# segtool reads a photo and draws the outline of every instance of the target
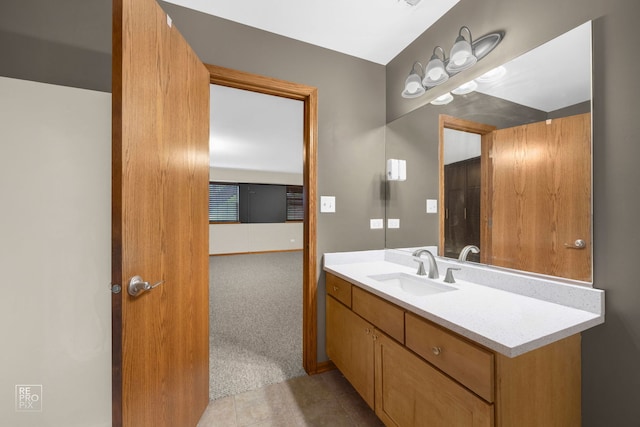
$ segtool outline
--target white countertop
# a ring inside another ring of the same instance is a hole
[[[332,273],[403,308],[509,357],[514,357],[583,331],[604,322],[604,291],[588,287],[547,280],[534,279],[539,283],[531,283],[531,277],[512,273],[502,273],[486,267],[500,289],[492,287],[490,283],[480,284],[458,279],[474,275],[473,270],[482,270],[482,267],[437,258],[441,282],[448,265],[463,269],[455,272],[456,284],[447,284],[457,290],[425,296],[414,296],[368,277],[372,275],[399,272],[415,275],[417,267],[408,253],[406,260],[396,251],[390,255],[388,251],[364,251],[349,253],[325,254],[324,270]],[[523,284],[528,285],[526,292],[540,297],[528,296],[518,292],[523,288]],[[539,285],[544,291],[535,290]]]

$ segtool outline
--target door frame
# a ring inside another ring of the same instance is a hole
[[[444,257],[445,227],[445,219],[444,152],[444,129],[446,128],[471,133],[479,134],[481,138],[481,189],[480,202],[481,206],[480,219],[480,263],[488,263],[491,258],[491,238],[490,227],[492,214],[490,201],[491,191],[492,164],[490,160],[490,152],[493,139],[492,134],[496,127],[443,114],[439,114],[439,201],[441,208],[439,212],[439,233],[438,254]]]
[[[309,86],[214,65],[205,64],[210,74],[210,83],[233,88],[240,89],[302,101],[304,105],[303,150],[303,205],[304,209],[303,264],[303,366],[308,375],[318,373],[317,352],[317,276],[316,223],[317,152],[318,121],[317,116],[317,88]]]

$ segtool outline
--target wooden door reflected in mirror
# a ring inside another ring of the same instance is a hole
[[[440,217],[440,255],[456,258],[465,245],[474,244],[480,247],[480,262],[498,266],[589,282],[591,275],[591,149],[590,112],[577,115],[497,130],[484,125],[446,116],[440,117],[440,179],[443,184],[440,190],[441,203],[445,208]],[[455,129],[479,135],[482,154],[479,160],[471,159],[445,164],[446,143],[445,129]],[[473,209],[476,196],[479,200],[480,210]],[[474,236],[475,224],[479,224],[479,237]],[[479,176],[480,191],[473,189]],[[473,163],[479,163],[479,172],[474,168]],[[578,240],[584,241],[584,245],[575,245]]]

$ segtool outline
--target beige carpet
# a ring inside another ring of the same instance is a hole
[[[302,252],[282,252],[262,254],[219,256],[210,257],[210,398],[213,400],[251,390],[306,374],[302,367]]]

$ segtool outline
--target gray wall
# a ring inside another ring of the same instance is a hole
[[[640,181],[640,169],[637,165],[640,154],[640,123],[638,119],[640,92],[637,79],[640,74],[640,58],[631,52],[637,52],[637,19],[640,15],[640,3],[635,0],[536,0],[462,0],[444,19],[429,30],[387,66],[387,115],[390,120],[401,116],[430,100],[427,96],[406,102],[399,96],[400,88],[413,61],[424,56],[437,44],[450,45],[460,25],[468,25],[477,36],[497,29],[506,30],[506,38],[499,48],[478,64],[478,74],[590,19],[594,20],[593,118],[594,224],[594,286],[606,290],[606,323],[583,334],[583,425],[589,427],[616,426],[637,426],[640,418],[640,287],[636,265],[640,243],[637,214],[640,209],[637,186]],[[452,78],[449,89],[461,83]]]
[[[400,229],[386,229],[386,247],[391,248],[431,245],[438,246],[438,213],[426,213],[426,199],[439,199],[439,134],[438,123],[440,113],[494,126],[499,129],[545,120],[548,116],[545,112],[476,92],[467,95],[459,96],[450,104],[442,106],[425,105],[410,112],[387,124],[385,140],[386,158],[407,159],[407,180],[402,182],[387,182],[386,213],[387,217],[400,219]]]
[[[162,3],[174,23],[204,62],[318,87],[319,104],[318,121],[318,195],[336,195],[336,214],[318,214],[318,253],[338,251],[380,248],[384,246],[384,233],[379,230],[369,230],[369,218],[384,218],[384,195],[380,193],[381,166],[384,162],[385,90],[385,70],[383,66],[207,15],[167,3]]]
[[[21,0],[19,1],[1,1],[0,6],[0,74],[2,76],[95,90],[109,92],[111,87],[111,0]]]
[[[174,23],[204,62],[318,87],[318,195],[331,195],[336,197],[336,214],[318,214],[317,249],[319,255],[318,266],[320,271],[322,253],[329,252],[384,248],[384,230],[369,230],[369,218],[384,218],[384,193],[381,189],[384,159],[385,95],[385,68],[380,65],[255,29],[167,3],[162,4]],[[324,274],[318,270],[318,361],[327,360],[324,345]]]

